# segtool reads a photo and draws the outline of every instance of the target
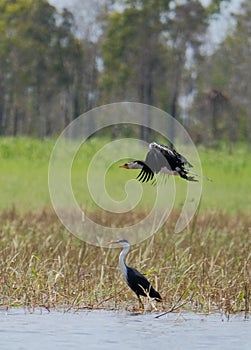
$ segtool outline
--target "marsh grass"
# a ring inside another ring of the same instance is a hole
[[[118,268],[118,257],[120,250],[95,247],[82,242],[67,232],[53,212],[46,211],[21,215],[14,210],[1,213],[0,240],[0,304],[4,307],[23,306],[31,309],[39,307],[48,309],[57,308],[68,310],[90,309],[97,308],[134,310],[139,311],[137,298],[125,283]],[[127,263],[143,272],[163,297],[163,302],[155,304],[159,312],[182,310],[190,310],[208,313],[213,312],[222,312],[228,316],[238,312],[243,312],[247,318],[250,308],[250,298],[251,276],[250,257],[251,253],[250,220],[248,215],[243,214],[233,216],[213,212],[199,214],[187,230],[179,234],[174,234],[173,229],[177,219],[175,216],[155,235],[137,246],[133,246],[128,256]],[[145,310],[151,310],[149,303],[145,299]]]

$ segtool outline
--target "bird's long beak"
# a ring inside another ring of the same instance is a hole
[[[128,165],[126,164],[122,165],[118,167],[121,168],[129,169]]]
[[[119,241],[110,241],[105,244],[110,245],[111,245],[119,243]]]

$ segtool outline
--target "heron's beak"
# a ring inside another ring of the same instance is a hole
[[[119,242],[117,241],[110,241],[105,244],[109,245],[116,244]]]
[[[119,244],[119,240],[116,241],[113,241],[107,242],[107,246],[113,246],[114,248],[118,248],[122,246]]]
[[[118,167],[121,168],[129,169],[128,165],[126,164],[122,165]]]

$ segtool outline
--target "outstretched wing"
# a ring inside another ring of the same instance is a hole
[[[146,156],[146,158],[144,162],[142,162],[143,167],[137,178],[139,181],[146,182],[153,179],[154,175],[155,174],[159,173],[163,167],[167,167],[168,166],[168,162],[165,157],[165,156],[161,150],[157,147],[151,146],[155,144],[157,145],[159,144],[153,143],[149,145],[149,151]]]
[[[141,162],[142,168],[138,176],[137,177],[138,180],[142,182],[147,182],[153,179],[154,177],[154,172],[145,162]]]
[[[175,150],[173,150],[174,153],[177,159],[179,159],[180,163],[183,165],[187,165],[189,167],[193,167],[193,165],[182,155]]]
[[[153,172],[148,166],[144,165],[141,171],[137,177],[136,177],[139,181],[143,182],[147,182],[153,179],[154,178],[154,174]]]
[[[173,171],[178,166],[184,165],[188,165],[189,167],[193,167],[191,163],[182,155],[179,153],[173,148],[161,144],[155,143],[157,142],[152,142],[149,146],[150,149],[153,149],[160,152],[164,157],[166,161],[170,166],[170,167]]]
[[[179,153],[173,148],[160,144],[156,142],[152,142],[149,146],[149,151],[144,162],[142,162],[142,167],[141,171],[137,177],[138,180],[142,182],[147,182],[153,179],[155,174],[162,172],[166,174],[177,175],[179,174],[180,176],[188,181],[198,181],[192,176],[188,176],[188,174],[198,175],[191,172],[184,166],[192,167],[192,164],[183,156]]]

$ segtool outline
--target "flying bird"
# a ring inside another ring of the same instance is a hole
[[[122,245],[123,249],[120,254],[119,259],[119,265],[124,277],[127,284],[134,292],[137,296],[138,299],[141,306],[143,306],[140,296],[148,296],[154,299],[159,302],[162,300],[160,294],[154,289],[150,283],[139,271],[132,267],[127,266],[125,262],[125,258],[128,253],[130,249],[130,243],[125,239],[121,239],[119,240],[110,242],[110,244],[117,244]]]
[[[191,163],[183,156],[179,153],[173,148],[160,144],[156,142],[149,143],[149,150],[144,161],[140,160],[136,160],[131,162],[126,163],[119,168],[134,169],[141,169],[141,171],[137,177],[138,180],[142,182],[146,182],[150,181],[154,179],[154,174],[159,174],[177,175],[186,180],[195,182],[199,181],[192,176],[189,175],[201,176],[193,172],[186,167],[193,167]]]

